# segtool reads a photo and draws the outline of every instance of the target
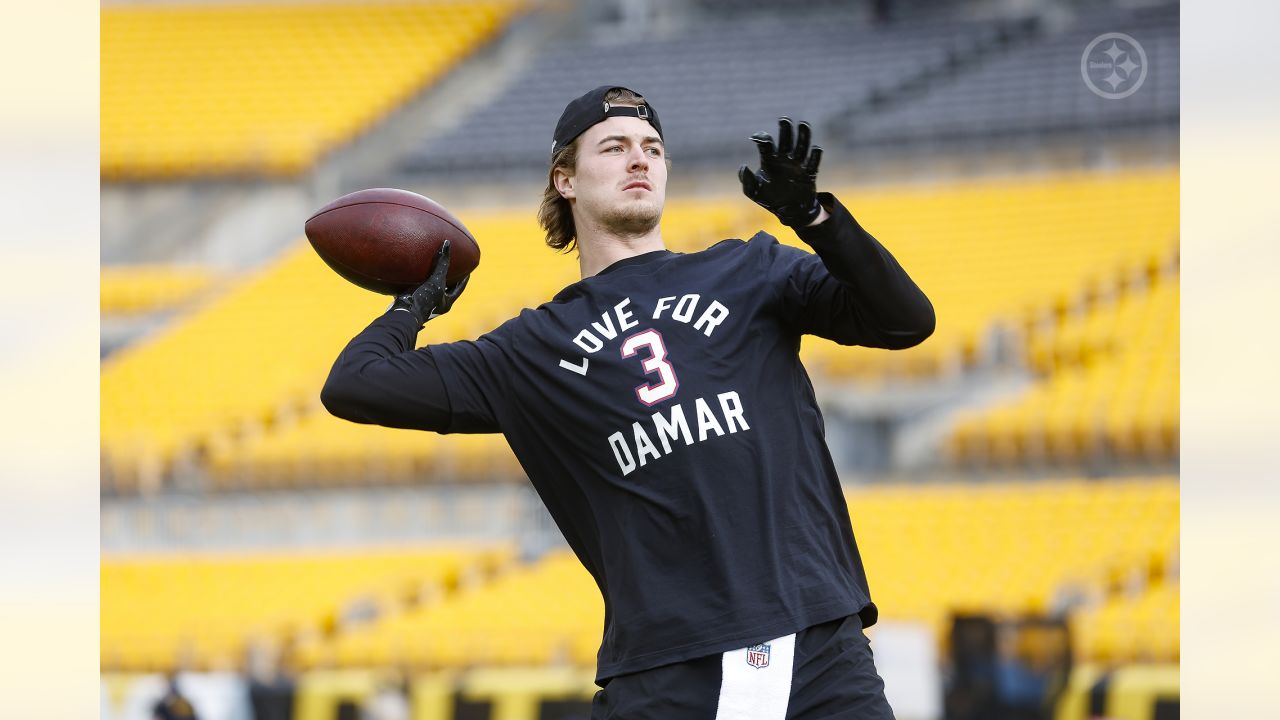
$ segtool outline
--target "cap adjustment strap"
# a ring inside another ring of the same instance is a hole
[[[604,117],[636,117],[646,121],[650,120],[650,113],[647,105],[631,106],[612,106],[609,102],[603,101]]]

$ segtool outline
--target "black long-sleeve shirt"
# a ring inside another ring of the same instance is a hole
[[[833,196],[823,193],[830,219],[796,232],[818,255],[780,244],[765,232],[685,255],[661,250],[627,258],[563,289],[549,302],[522,313],[476,340],[414,347],[418,327],[408,313],[390,311],[374,321],[339,355],[321,397],[332,414],[354,421],[443,432],[502,432],[566,539],[602,590],[606,613],[597,680],[758,643],[858,611],[867,627],[876,616],[811,383],[798,358],[801,335],[816,334],[841,344],[893,349],[912,347],[933,333],[933,306],[888,251],[854,220]]]

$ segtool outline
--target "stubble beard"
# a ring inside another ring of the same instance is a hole
[[[602,228],[615,235],[636,237],[644,235],[651,231],[659,224],[663,207],[658,202],[629,202],[615,207],[601,217]]]

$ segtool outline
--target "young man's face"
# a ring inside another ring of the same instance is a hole
[[[667,175],[664,147],[655,129],[647,121],[633,117],[610,117],[583,132],[580,138],[574,175],[556,174],[556,186],[563,196],[573,201],[575,217],[619,234],[640,235],[657,226],[664,206]]]

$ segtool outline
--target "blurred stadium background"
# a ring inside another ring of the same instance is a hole
[[[882,622],[868,631],[893,705],[901,719],[1165,719],[1178,717],[1179,617],[1179,3],[1158,1],[940,0],[769,2],[762,0],[485,0],[481,2],[106,2],[101,9],[101,717],[146,719],[172,679],[203,720],[586,719],[603,611],[595,586],[560,538],[500,436],[441,436],[344,424],[323,412],[317,392],[340,347],[387,305],[385,300],[346,284],[317,259],[300,232],[309,213],[343,192],[380,185],[415,190],[445,204],[466,222],[485,252],[462,304],[421,334],[423,343],[472,338],[577,279],[575,262],[544,248],[535,220],[552,126],[566,100],[607,81],[640,89],[661,112],[674,165],[663,229],[669,247],[686,252],[763,228],[796,245],[796,239],[739,194],[734,171],[755,152],[745,137],[786,115],[809,120],[826,151],[822,179],[893,252],[935,302],[939,329],[923,346],[893,353],[805,339],[802,353],[814,378]],[[1144,79],[1129,97],[1106,99],[1084,82],[1102,56],[1082,57],[1096,37],[1124,32],[1144,49],[1109,61]]]

